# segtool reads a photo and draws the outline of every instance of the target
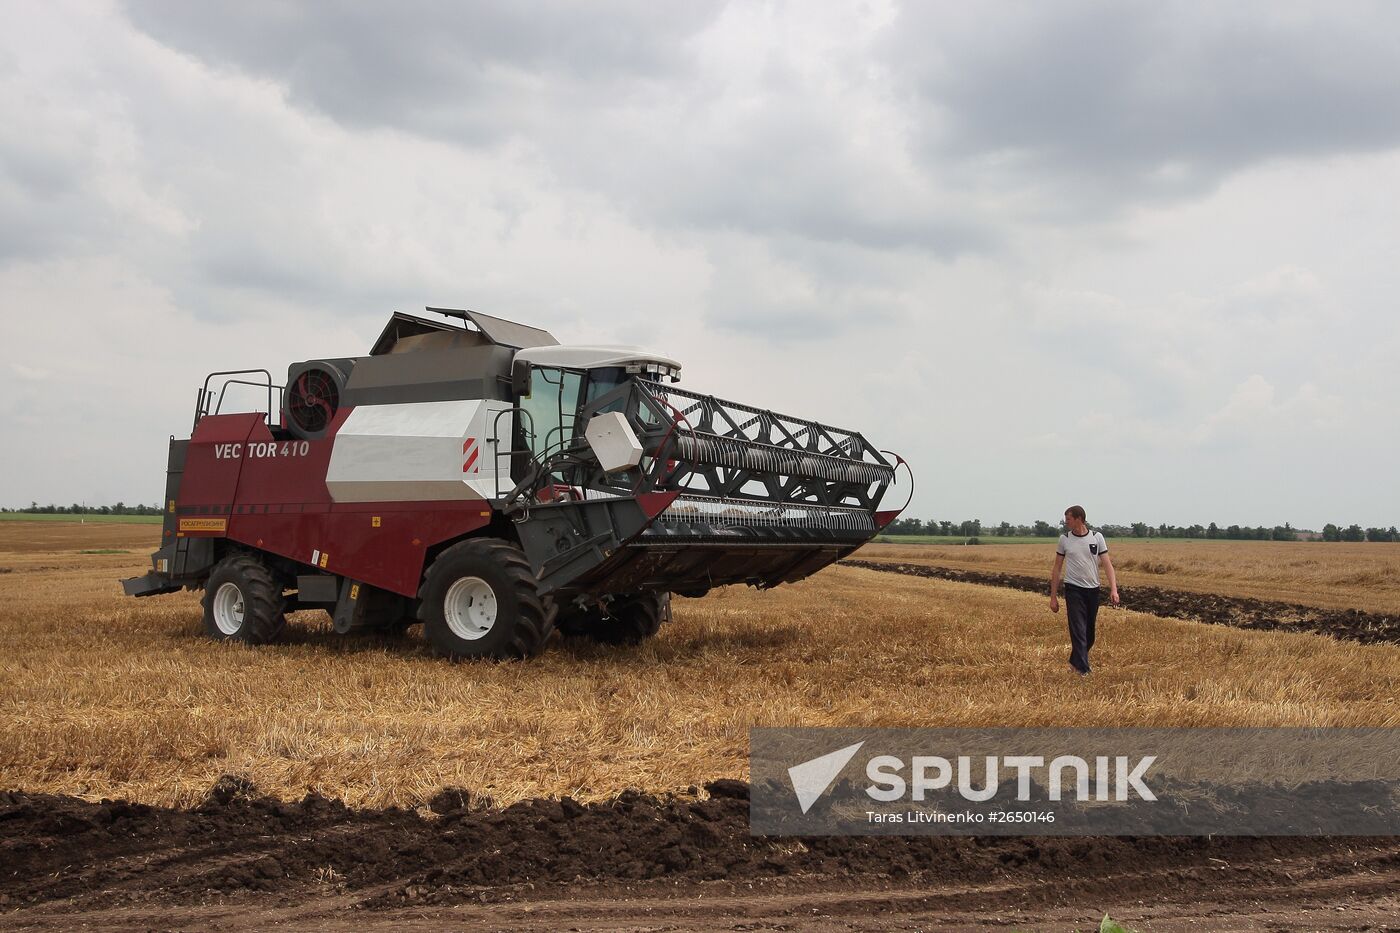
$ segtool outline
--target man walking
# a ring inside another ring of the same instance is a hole
[[[1050,606],[1052,612],[1059,612],[1058,593],[1063,572],[1064,589],[1071,646],[1069,661],[1071,668],[1083,677],[1090,673],[1089,652],[1095,642],[1095,626],[1100,597],[1098,566],[1101,562],[1107,570],[1112,605],[1117,606],[1120,601],[1115,572],[1103,534],[1088,530],[1085,510],[1076,504],[1065,511],[1064,518],[1068,533],[1060,536],[1051,579]]]

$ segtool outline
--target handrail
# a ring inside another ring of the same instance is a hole
[[[272,392],[274,388],[281,392],[285,391],[285,386],[278,386],[273,383],[271,373],[265,369],[243,369],[239,370],[213,372],[207,375],[197,397],[193,423],[196,427],[201,418],[209,414],[209,406],[214,394],[210,389],[210,383],[215,378],[221,376],[256,375],[260,374],[265,378],[265,382],[254,383],[243,380],[226,379],[218,391],[219,403],[215,410],[216,415],[221,408],[224,393],[230,384],[244,384],[259,388],[266,387],[268,394],[268,418],[274,410]]]
[[[259,383],[246,380],[226,379],[221,386],[218,403],[216,405],[213,414],[218,415],[221,411],[222,401],[224,400],[228,386],[233,385],[245,385],[257,388],[266,387],[270,389],[276,389],[280,392],[285,392],[285,387],[277,386],[268,386],[264,383]],[[271,392],[269,392],[269,408],[267,414],[270,416],[272,412],[271,403]]]
[[[507,407],[497,412],[493,418],[491,436],[485,441],[493,446],[493,476],[495,499],[501,499],[501,493],[499,479],[501,473],[499,459],[501,455],[499,444],[499,420],[502,415],[518,412],[530,418],[530,432],[533,436],[533,415],[521,406]],[[517,451],[508,447],[505,455],[510,458],[517,453],[530,451]],[[514,485],[514,479],[508,468],[507,473]]]

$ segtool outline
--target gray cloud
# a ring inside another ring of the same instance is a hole
[[[1121,4],[1096,1],[1074,4],[1018,3],[979,8],[971,15],[956,15],[948,5],[908,3],[891,35],[891,65],[929,112],[923,128],[925,149],[931,159],[955,162],[984,182],[1015,183],[1040,189],[1050,208],[1081,212],[1096,204],[1114,208],[1136,201],[1199,195],[1236,170],[1270,159],[1371,151],[1393,147],[1400,139],[1400,8],[1387,4]]]
[[[586,4],[562,2],[445,4],[419,0],[397,3],[390,10],[375,2],[297,5],[264,0],[234,4],[193,4],[170,0],[130,0],[125,4],[133,24],[158,40],[214,64],[285,83],[292,98],[350,126],[392,126],[432,135],[488,141],[534,129],[540,98],[597,102],[627,96],[638,84],[686,71],[690,58],[685,41],[717,12],[711,3],[665,5],[623,0]]]
[[[105,210],[93,210],[90,169],[96,157],[98,142],[90,128],[52,100],[36,99],[24,93],[18,74],[0,57],[0,123],[7,128],[0,135],[0,262],[75,251],[105,231],[109,217]]]
[[[908,455],[920,473],[920,516],[1026,519],[1083,498],[1108,520],[1385,521],[1400,509],[1386,466],[1399,454],[1393,421],[1395,201],[1400,199],[1390,7],[911,6],[887,22],[883,6],[733,4],[723,7],[449,7],[133,5],[120,9],[60,0],[17,8],[0,40],[0,291],[24,360],[0,371],[0,429],[19,440],[0,455],[8,501],[143,498],[158,494],[164,436],[187,425],[191,395],[207,370],[362,352],[390,309],[459,304],[549,327],[566,342],[650,342],[681,355],[692,387],[854,426]],[[111,358],[127,372],[159,372],[170,393],[112,375]],[[1361,450],[1341,488],[1328,450]],[[106,467],[87,468],[99,439]]]
[[[945,256],[986,249],[996,240],[986,224],[939,200],[918,171],[899,179],[869,157],[869,144],[839,118],[869,92],[868,63],[859,47],[803,61],[801,49],[765,42],[763,67],[738,76],[713,53],[744,30],[718,21],[723,8],[714,4],[512,5],[400,4],[388,28],[380,7],[360,4],[295,7],[282,4],[219,6],[128,0],[131,22],[159,41],[210,63],[281,83],[294,101],[349,126],[387,127],[461,145],[487,147],[520,139],[567,183],[602,192],[641,221],[659,228],[797,236],[874,248],[914,248]],[[836,80],[825,90],[813,86],[817,78]]]
[[[1067,5],[909,3],[882,29],[851,13],[849,44],[817,50],[770,38],[756,47],[763,67],[736,70],[722,50],[751,39],[735,20],[750,9],[709,4],[674,6],[617,2],[608,6],[402,3],[388,19],[378,5],[190,4],[158,0],[127,0],[131,22],[158,40],[213,64],[276,81],[299,103],[351,127],[387,127],[461,145],[493,146],[520,139],[564,182],[604,194],[652,227],[799,237],[872,249],[909,248],[946,258],[1003,248],[1006,222],[1070,225],[1101,219],[1139,203],[1199,196],[1239,169],[1270,159],[1375,150],[1400,143],[1400,12],[1383,4],[1316,7],[1082,4]],[[852,122],[852,114],[885,108],[888,125]]]

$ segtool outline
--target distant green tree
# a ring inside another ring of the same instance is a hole
[[[1348,542],[1360,542],[1365,540],[1365,532],[1359,525],[1353,524],[1342,531],[1342,540]]]
[[[1336,524],[1328,523],[1323,528],[1322,533],[1322,537],[1324,541],[1336,542],[1341,540],[1341,530]]]
[[[1221,537],[1221,531],[1215,522],[1211,522],[1206,530],[1206,537],[1209,539],[1217,539]]]

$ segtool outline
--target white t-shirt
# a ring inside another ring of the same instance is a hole
[[[1107,553],[1106,540],[1100,532],[1090,530],[1084,535],[1064,534],[1060,536],[1057,548],[1057,554],[1064,556],[1064,582],[1080,587],[1091,588],[1098,588],[1099,584],[1098,568],[1100,555]]]

